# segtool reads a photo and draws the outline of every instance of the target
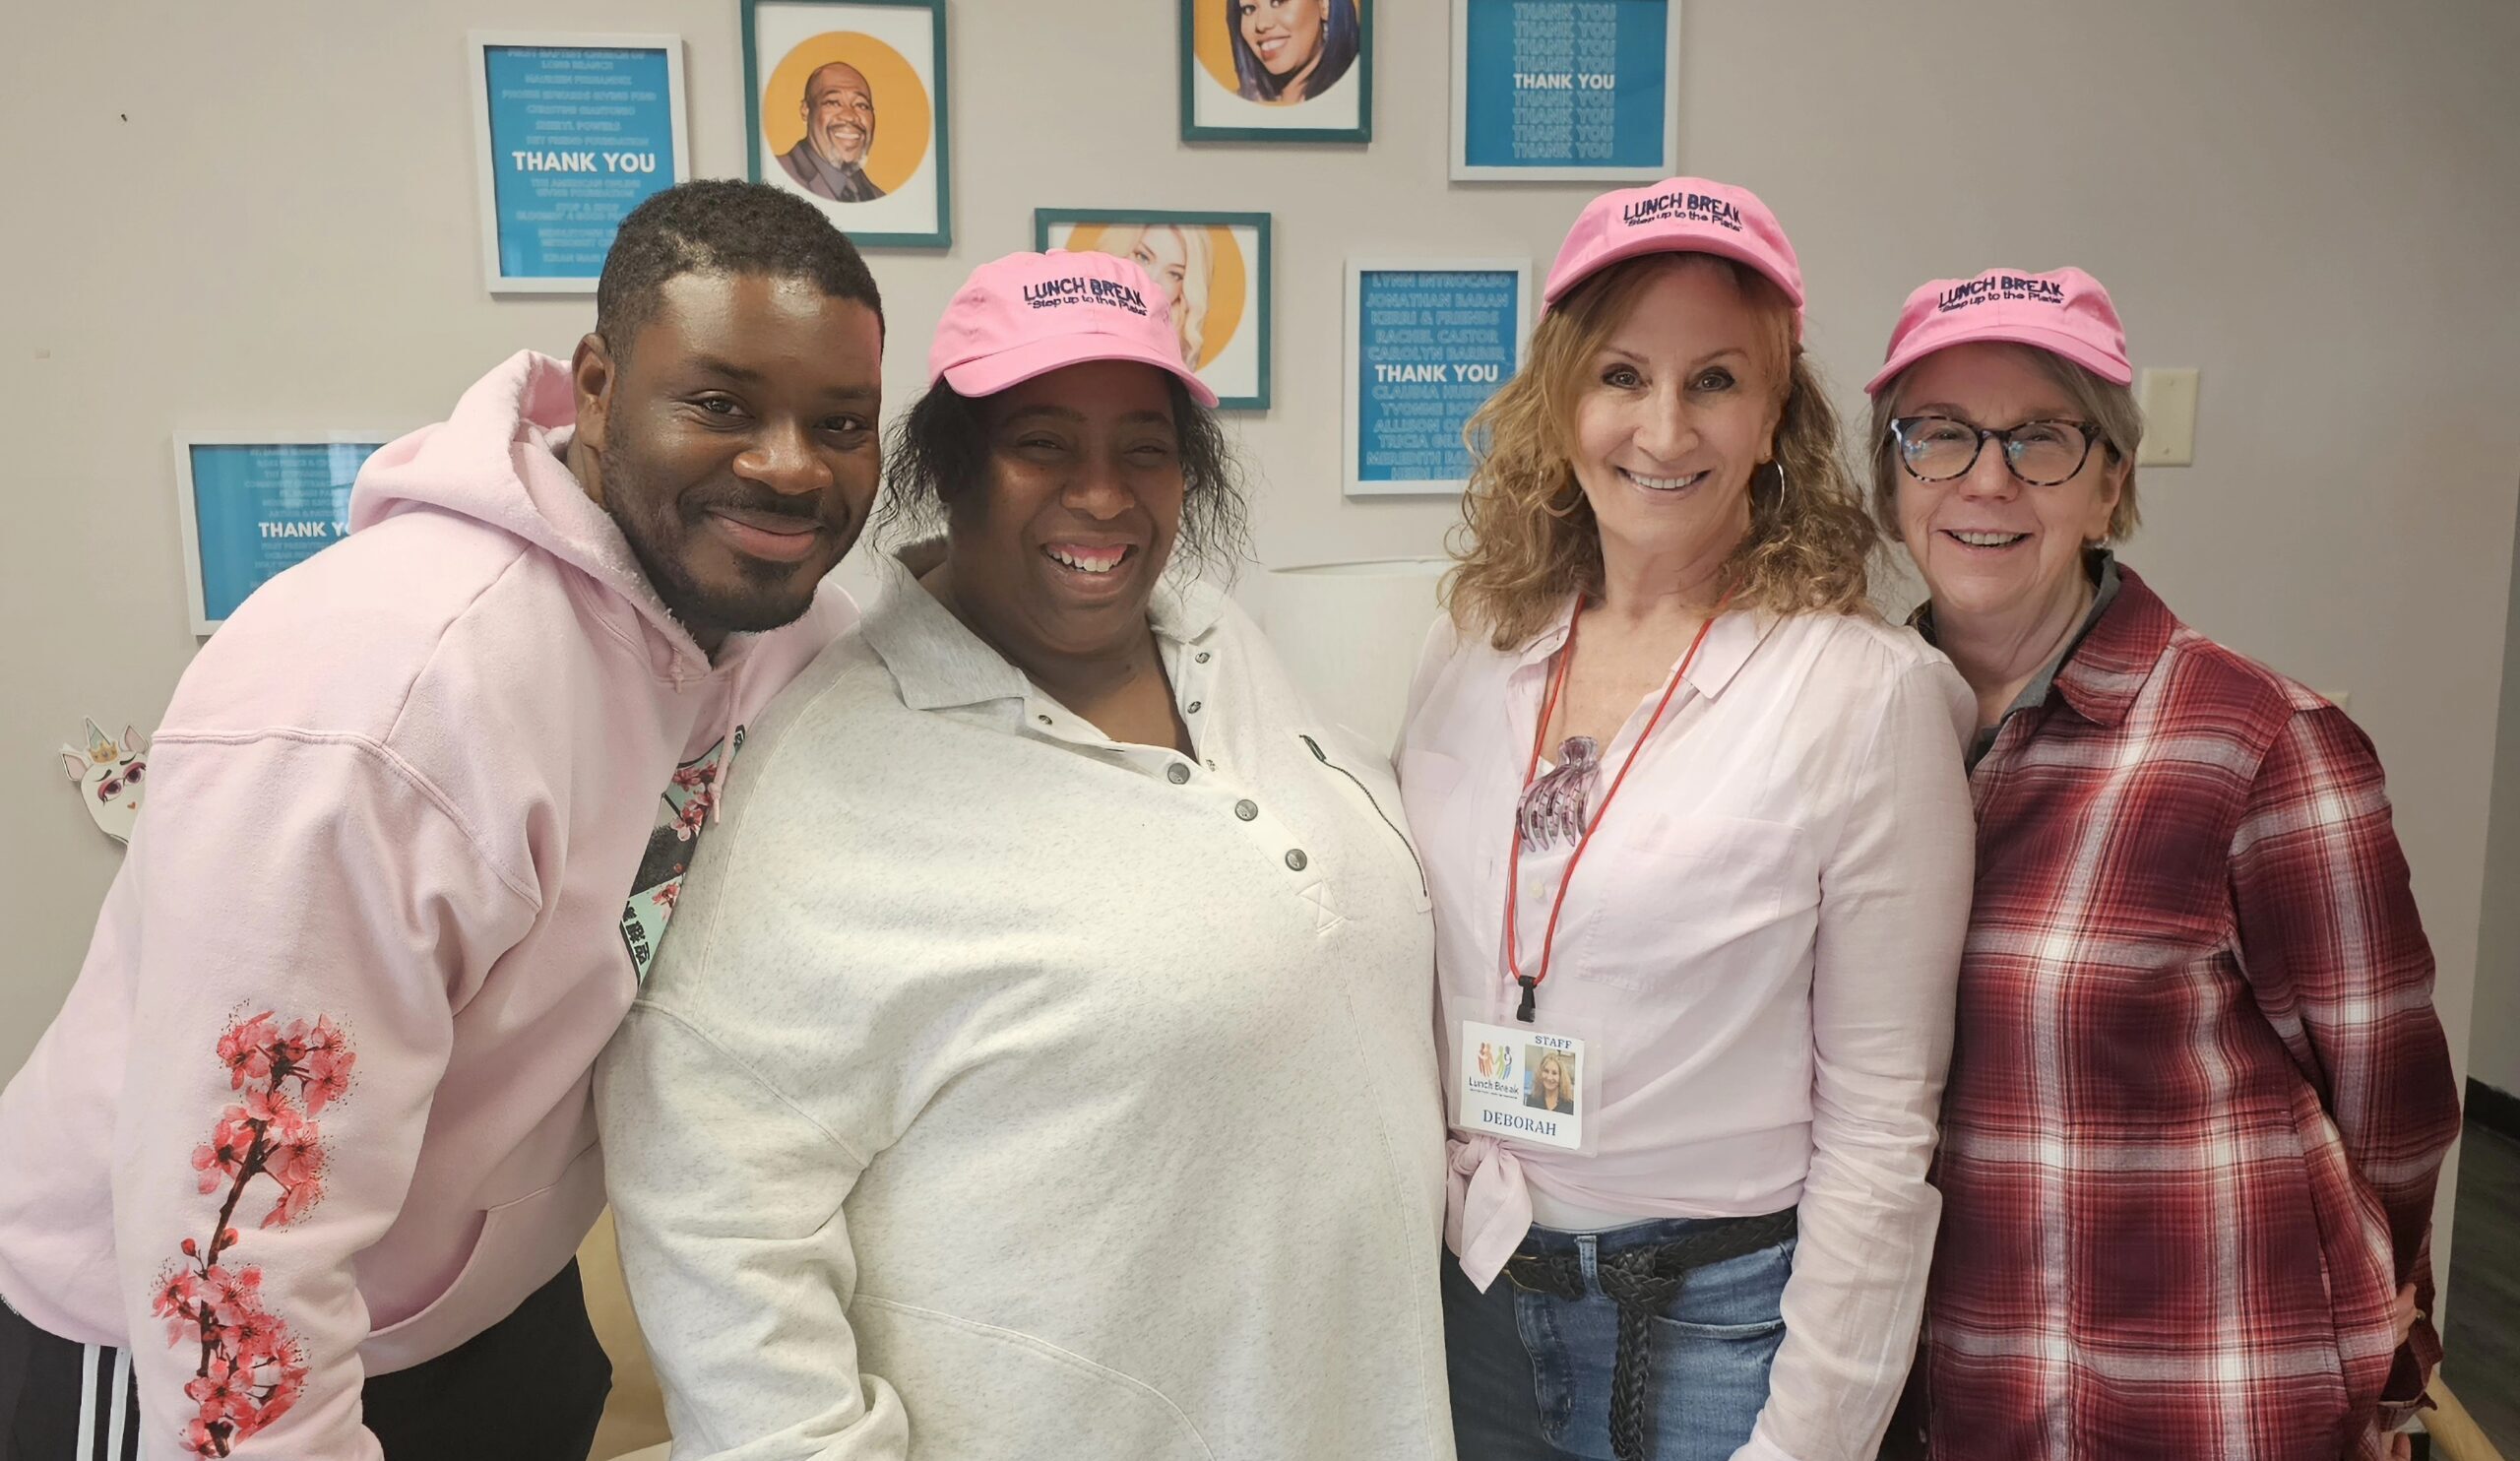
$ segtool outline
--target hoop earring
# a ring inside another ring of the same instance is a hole
[[[1570,480],[1568,484],[1571,494],[1562,506],[1555,500],[1555,495],[1541,504],[1544,513],[1561,521],[1571,517],[1585,500],[1580,482]]]
[[[1775,475],[1775,498],[1780,504],[1788,488],[1788,479],[1781,458],[1772,458],[1767,465]]]

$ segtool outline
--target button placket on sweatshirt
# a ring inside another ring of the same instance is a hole
[[[1118,740],[1045,697],[1029,695],[1023,705],[1023,732],[1082,751],[1161,782],[1236,830],[1283,883],[1313,906],[1323,932],[1341,921],[1329,893],[1329,869],[1321,860],[1325,851],[1276,814],[1270,799],[1235,773],[1235,761],[1227,744],[1230,737],[1213,728],[1222,653],[1206,645],[1202,640],[1163,644],[1175,709],[1192,736],[1193,753]]]

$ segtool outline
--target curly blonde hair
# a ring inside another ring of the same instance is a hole
[[[1778,612],[1866,613],[1867,564],[1879,540],[1841,455],[1838,417],[1796,337],[1795,306],[1773,282],[1749,267],[1714,255],[1665,253],[1624,261],[1594,275],[1547,313],[1534,331],[1526,364],[1473,417],[1464,432],[1475,466],[1449,544],[1457,563],[1444,582],[1449,611],[1464,633],[1484,632],[1499,650],[1514,649],[1547,626],[1572,595],[1603,592],[1599,526],[1572,469],[1575,407],[1593,382],[1595,359],[1660,271],[1679,267],[1720,268],[1763,318],[1771,376],[1783,384],[1784,399],[1773,445],[1777,473],[1754,473],[1750,493],[1750,528],[1721,571],[1734,605]]]

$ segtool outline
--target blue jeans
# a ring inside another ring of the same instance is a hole
[[[1593,1235],[1532,1228],[1520,1253],[1574,1252],[1586,1281],[1583,1297],[1572,1301],[1526,1289],[1501,1274],[1482,1296],[1448,1254],[1441,1268],[1455,1439],[1461,1461],[1613,1461],[1607,1422],[1618,1313],[1598,1284],[1597,1258],[1628,1247],[1667,1243],[1705,1224],[1674,1218],[1635,1224]],[[1748,1438],[1767,1397],[1770,1366],[1785,1334],[1779,1300],[1793,1264],[1794,1239],[1691,1272],[1667,1309],[1651,1319],[1651,1386],[1647,1394],[1646,1436],[1653,1461],[1724,1461]]]

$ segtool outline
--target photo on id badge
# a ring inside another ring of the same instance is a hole
[[[1456,1052],[1455,1126],[1465,1131],[1571,1150],[1589,1150],[1584,1112],[1589,1106],[1587,1040],[1574,1035],[1525,1026],[1499,1026],[1463,1022]]]

